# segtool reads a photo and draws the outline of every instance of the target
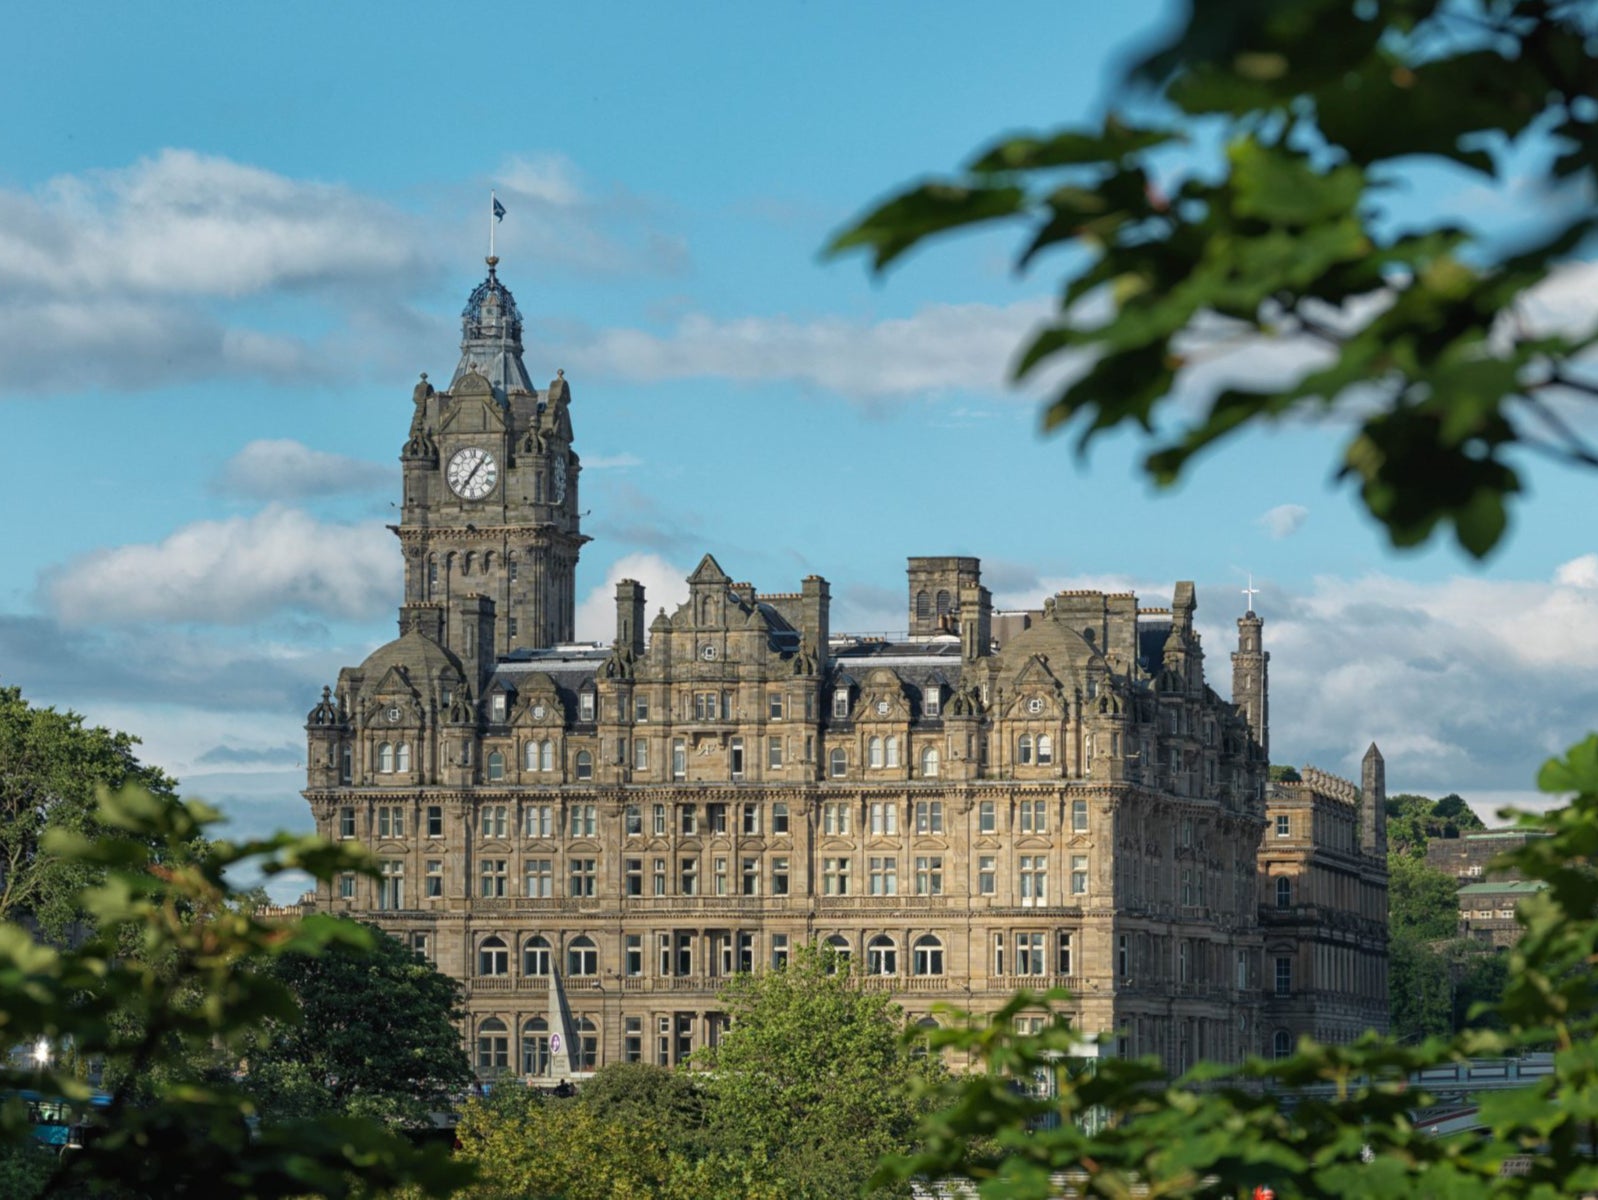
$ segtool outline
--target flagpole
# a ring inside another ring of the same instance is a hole
[[[497,197],[494,190],[491,189],[490,222],[490,258],[493,258],[495,254],[495,208]]]

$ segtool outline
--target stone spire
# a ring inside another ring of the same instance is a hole
[[[1387,852],[1385,805],[1386,796],[1385,781],[1385,762],[1376,744],[1372,742],[1362,762],[1361,837],[1361,848],[1367,854],[1385,859]]]
[[[537,395],[523,362],[522,318],[511,291],[497,279],[497,256],[487,257],[488,275],[472,292],[462,313],[461,356],[450,385],[452,391],[466,374],[473,371],[487,378],[498,401],[505,403],[509,395],[518,392]]]
[[[1248,722],[1265,762],[1269,762],[1268,677],[1269,653],[1263,650],[1262,641],[1263,620],[1251,609],[1238,622],[1239,637],[1237,651],[1232,654],[1233,672],[1232,701]]]

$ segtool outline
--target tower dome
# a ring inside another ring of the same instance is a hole
[[[474,371],[488,379],[498,400],[504,404],[511,393],[537,394],[523,363],[522,318],[512,293],[497,277],[497,256],[488,256],[488,276],[474,288],[462,312],[461,356],[450,385],[451,391],[467,373]]]

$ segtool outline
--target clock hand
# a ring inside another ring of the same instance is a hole
[[[476,465],[461,485],[463,489],[468,488],[473,480],[481,470],[486,460],[479,460]]]

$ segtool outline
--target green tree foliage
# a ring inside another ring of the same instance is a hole
[[[278,954],[265,967],[267,974],[287,988],[298,1003],[298,1020],[267,1023],[260,1045],[249,1054],[249,1085],[267,1115],[335,1113],[376,1117],[396,1126],[427,1126],[430,1111],[448,1110],[452,1097],[463,1093],[475,1079],[456,1023],[463,1016],[459,984],[376,927],[367,925],[361,935],[334,940],[320,953]]]
[[[203,836],[218,814],[203,805],[131,788],[100,798],[93,826],[115,831],[115,837],[62,829],[46,831],[39,850],[99,879],[78,901],[92,925],[88,937],[68,948],[50,945],[17,923],[0,923],[0,1042],[9,1048],[44,1041],[65,1053],[47,1070],[0,1069],[0,1094],[27,1088],[80,1103],[91,1089],[74,1065],[99,1061],[115,1084],[97,1136],[85,1148],[55,1161],[39,1195],[71,1197],[83,1192],[115,1198],[369,1196],[404,1186],[445,1197],[469,1175],[442,1155],[419,1153],[400,1137],[371,1122],[343,1116],[252,1124],[256,1106],[226,1074],[207,1067],[240,1060],[265,1022],[293,1022],[297,1009],[290,991],[259,966],[279,956],[371,941],[368,931],[323,917],[288,923],[261,921],[227,881],[227,872],[244,869],[270,876],[294,868],[324,880],[346,870],[374,871],[368,858],[346,846],[286,835],[236,844]],[[0,1142],[17,1154],[32,1137],[22,1105],[0,1105]]]
[[[1456,1031],[1453,990],[1448,957],[1442,950],[1415,936],[1395,936],[1389,943],[1388,953],[1391,1036],[1401,1044],[1415,1044],[1432,1037],[1444,1037]]]
[[[1302,777],[1299,771],[1291,765],[1272,764],[1269,768],[1269,777],[1272,782],[1288,782],[1292,783],[1301,782]]]
[[[717,1149],[718,1137],[708,1123],[705,1092],[695,1074],[645,1063],[616,1063],[605,1066],[581,1086],[576,1101],[604,1121],[630,1125],[647,1119],[661,1120],[672,1130],[674,1145],[692,1158],[703,1157]]]
[[[17,688],[0,688],[0,921],[30,921],[51,940],[62,941],[81,916],[79,893],[102,876],[96,865],[77,859],[41,852],[40,845],[50,829],[105,834],[96,821],[96,792],[101,787],[115,790],[134,783],[161,797],[173,797],[176,783],[159,770],[140,763],[134,753],[138,738],[97,727],[87,729],[79,715],[28,705]]]
[[[716,1153],[696,1157],[682,1149],[682,1131],[673,1123],[687,1095],[683,1086],[641,1072],[605,1070],[586,1086],[598,1085],[595,1099],[556,1099],[514,1084],[497,1088],[488,1100],[471,1100],[463,1110],[458,1132],[464,1159],[478,1166],[478,1183],[458,1195],[457,1200],[691,1200],[784,1200],[790,1193],[772,1181],[767,1164],[758,1157]],[[642,1084],[649,1094],[674,1106],[666,1112],[653,1112],[621,1094],[627,1081]]]
[[[989,1071],[946,1081],[939,1108],[924,1124],[921,1152],[885,1163],[883,1180],[967,1178],[978,1183],[983,1200],[1042,1200],[1059,1195],[1067,1175],[1081,1196],[1235,1197],[1266,1184],[1283,1200],[1348,1196],[1553,1199],[1598,1189],[1591,1133],[1598,1119],[1598,976],[1590,968],[1598,949],[1598,875],[1591,863],[1598,840],[1598,734],[1541,769],[1539,784],[1546,792],[1575,796],[1568,806],[1522,822],[1547,831],[1510,855],[1521,875],[1549,885],[1520,906],[1522,933],[1491,1011],[1501,1029],[1476,1029],[1405,1048],[1374,1034],[1342,1047],[1302,1043],[1293,1057],[1230,1068],[1202,1066],[1173,1082],[1164,1080],[1157,1061],[1104,1059],[1092,1073],[1073,1070],[1067,1061],[1080,1037],[1060,1015],[1038,1036],[1016,1033],[1012,1017],[1047,1004],[1049,997],[1020,996],[990,1021],[953,1021],[931,1035],[933,1044],[976,1054]],[[1415,1127],[1408,1114],[1435,1101],[1425,1088],[1408,1083],[1414,1073],[1467,1058],[1552,1047],[1552,1071],[1538,1082],[1480,1097],[1481,1132],[1441,1139]],[[1053,1079],[1053,1095],[1012,1084],[1041,1076]]]
[[[1410,856],[1394,856],[1389,861],[1389,926],[1392,936],[1424,941],[1450,939],[1456,936],[1458,928],[1458,881],[1452,876]]]
[[[903,1152],[911,1143],[919,1111],[911,1093],[913,1084],[940,1074],[936,1060],[914,1054],[904,1041],[904,1015],[884,991],[866,990],[829,949],[799,946],[786,969],[736,977],[722,995],[732,1025],[708,1060],[708,1117],[719,1138],[741,1152],[768,1157],[794,1197],[854,1196],[871,1175],[879,1154]]]
[[[1598,381],[1577,360],[1595,337],[1532,324],[1519,301],[1598,228],[1598,209],[1584,201],[1598,184],[1598,71],[1593,5],[1542,0],[1194,0],[1184,25],[1131,68],[1130,116],[1112,113],[1098,126],[1003,138],[979,152],[956,177],[917,184],[884,202],[837,236],[831,250],[865,249],[879,270],[935,235],[999,220],[1027,229],[1019,270],[1051,251],[1066,270],[1056,317],[1020,351],[1016,376],[1069,364],[1069,379],[1044,411],[1044,427],[1078,426],[1083,448],[1099,433],[1130,424],[1154,439],[1145,470],[1160,484],[1172,484],[1203,449],[1260,423],[1320,413],[1351,430],[1338,467],[1397,546],[1418,544],[1446,524],[1469,553],[1482,557],[1501,539],[1525,451],[1594,467],[1598,455],[1561,414],[1562,402],[1598,396]],[[1487,230],[1444,217],[1415,219],[1389,201],[1413,171],[1428,168],[1515,181],[1544,220],[1508,246]],[[1231,387],[1198,405],[1172,403],[1185,365],[1260,340],[1302,346],[1305,370],[1286,386]]]
[[[1435,801],[1423,795],[1402,793],[1387,797],[1386,806],[1390,861],[1404,857],[1424,860],[1429,840],[1456,838],[1468,831],[1484,830],[1485,826],[1459,795],[1451,794]]]

